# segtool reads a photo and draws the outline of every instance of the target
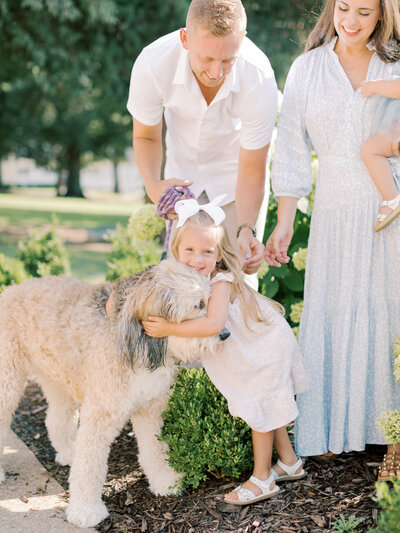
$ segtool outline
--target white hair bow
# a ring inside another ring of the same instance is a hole
[[[178,221],[177,228],[182,226],[188,218],[196,214],[201,210],[205,211],[214,221],[215,225],[220,225],[225,218],[225,213],[219,205],[227,195],[225,194],[218,196],[208,204],[199,204],[196,199],[179,200],[175,205],[175,210],[178,216]]]

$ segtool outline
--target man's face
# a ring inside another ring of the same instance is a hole
[[[232,33],[222,37],[218,37],[211,35],[208,31],[198,27],[193,27],[188,31],[184,29],[180,29],[180,36],[183,47],[188,51],[191,68],[198,81],[203,85],[207,87],[216,87],[222,84],[225,77],[231,70],[238,56],[240,47],[243,40],[244,34],[240,33]]]

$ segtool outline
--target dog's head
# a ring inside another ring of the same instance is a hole
[[[183,338],[173,337],[155,338],[147,336],[144,332],[141,322],[150,315],[163,317],[172,322],[178,323],[184,320],[200,317],[206,315],[206,308],[209,296],[209,280],[205,277],[199,275],[196,270],[180,263],[171,258],[147,269],[138,275],[131,277],[124,287],[124,299],[117,319],[117,333],[119,352],[125,363],[133,367],[137,363],[153,370],[157,368],[163,364],[168,348],[177,359],[186,361],[195,360],[203,354],[213,353],[218,345],[218,339],[210,338]]]

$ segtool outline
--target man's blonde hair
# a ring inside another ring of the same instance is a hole
[[[245,33],[247,21],[245,10],[241,0],[192,0],[187,14],[186,25],[188,30],[198,26],[210,32],[211,36],[222,37],[232,33]]]

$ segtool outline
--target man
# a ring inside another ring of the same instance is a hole
[[[187,14],[186,27],[158,39],[143,50],[133,65],[128,105],[134,124],[134,148],[136,161],[148,195],[156,204],[166,188],[191,184],[192,191],[202,204],[222,193],[227,194],[223,207],[227,215],[226,222],[232,243],[236,243],[245,260],[245,273],[256,273],[263,259],[263,235],[268,195],[265,191],[266,161],[277,110],[277,89],[273,71],[266,56],[246,36],[246,16],[241,0],[192,0]],[[166,153],[165,180],[160,181],[162,158],[162,118],[163,110],[166,124]],[[257,286],[257,278],[253,276],[252,286]]]

